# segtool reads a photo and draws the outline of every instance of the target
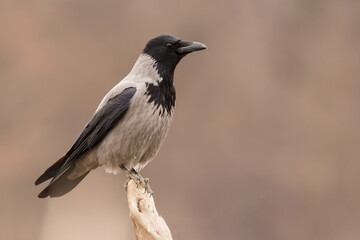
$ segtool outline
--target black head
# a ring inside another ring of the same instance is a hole
[[[159,68],[167,68],[168,70],[173,72],[178,62],[186,55],[192,52],[202,50],[207,48],[203,43],[195,42],[185,41],[173,36],[169,35],[161,35],[154,38],[149,41],[146,45],[143,53],[150,55],[157,63]]]

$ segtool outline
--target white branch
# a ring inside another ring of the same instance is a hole
[[[127,189],[128,193],[127,194],[128,202],[130,213],[130,217],[132,221],[133,230],[135,235],[135,240],[173,240],[169,229],[165,221],[156,211],[154,199],[149,193],[145,192],[145,188],[141,184],[137,185],[134,180],[131,179],[128,183]]]

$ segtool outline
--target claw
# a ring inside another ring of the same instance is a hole
[[[126,194],[128,191],[128,184],[130,180],[130,178],[129,178],[125,181],[124,186],[124,187]]]
[[[142,183],[141,179],[137,176],[131,176],[130,178],[134,180],[137,186],[138,187],[140,187],[138,186],[142,184]]]
[[[147,178],[144,179],[136,170],[132,168],[131,170],[127,169],[125,165],[121,164],[120,167],[128,176],[128,180],[125,182],[124,187],[127,193],[128,183],[132,178],[134,180],[138,188],[140,183],[145,189],[144,193],[149,193],[151,198],[152,194],[153,196],[153,192],[150,187],[149,183],[149,179]]]
[[[150,179],[146,178],[144,179],[145,183],[144,188],[145,186],[145,192],[143,193],[147,193],[146,192],[150,194],[150,198],[153,194],[153,192],[149,184],[149,180]]]
[[[148,192],[149,186],[149,180],[150,179],[146,178],[144,180],[145,185],[144,183],[145,192],[144,193]]]
[[[142,176],[138,175],[140,176],[140,180],[143,187],[144,186],[146,189],[146,184]]]

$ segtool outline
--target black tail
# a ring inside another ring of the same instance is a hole
[[[51,178],[53,178],[49,184],[38,196],[40,198],[45,198],[49,196],[52,197],[59,197],[67,193],[77,186],[82,180],[90,171],[89,171],[75,179],[68,179],[69,174],[71,173],[75,166],[75,164],[71,164],[68,168],[63,169],[66,160],[65,156],[60,159],[54,164],[45,171],[35,182],[36,186],[37,185]]]
[[[46,181],[51,178],[55,177],[55,176],[64,164],[65,164],[66,160],[66,155],[65,155],[56,162],[51,166],[35,181],[35,185],[38,185]]]
[[[81,176],[75,179],[68,179],[68,175],[73,171],[74,165],[67,170],[58,176],[55,177],[50,183],[38,196],[40,198],[45,198],[49,196],[52,197],[58,197],[62,196],[70,191],[77,186],[90,171],[87,172]]]

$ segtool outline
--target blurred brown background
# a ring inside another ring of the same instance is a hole
[[[24,1],[2,0],[0,7],[0,239],[62,239],[112,240],[133,238],[123,184],[125,177],[105,174],[102,168],[94,171],[73,191],[62,198],[41,200],[36,197],[44,186],[35,187],[33,181],[70,147],[106,92],[128,73],[149,38],[168,32],[183,39],[205,42],[209,50],[189,55],[179,64],[175,76],[177,91],[176,112],[171,131],[158,157],[141,174],[150,178],[158,210],[168,223],[175,239],[330,240],[356,240],[360,238],[360,174],[360,136],[360,1],[273,0],[245,1],[89,1]]]

